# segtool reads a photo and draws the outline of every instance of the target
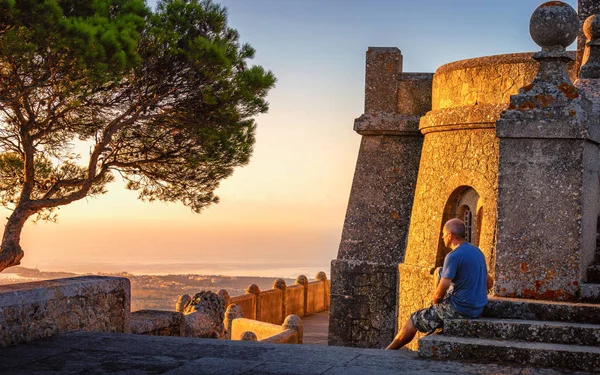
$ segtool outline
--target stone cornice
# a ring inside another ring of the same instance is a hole
[[[355,120],[354,126],[354,130],[361,135],[393,135],[416,136],[420,135],[418,130],[419,122],[419,116],[414,116],[381,112],[374,114],[364,114]]]
[[[446,108],[431,111],[421,118],[419,130],[424,134],[435,132],[454,130],[460,130],[484,128],[494,128],[496,120],[500,117],[500,113],[508,107],[508,104],[487,104],[489,105],[466,106]]]

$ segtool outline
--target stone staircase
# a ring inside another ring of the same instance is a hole
[[[461,319],[445,321],[444,333],[429,335],[419,340],[419,356],[431,358],[463,359],[490,362],[513,362],[546,367],[555,367],[586,371],[600,371],[600,304],[555,302],[491,297],[482,317],[477,319]]]

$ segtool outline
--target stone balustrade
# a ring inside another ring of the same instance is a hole
[[[269,342],[288,342],[290,334],[281,334],[281,325],[287,317],[294,316],[301,318],[319,312],[328,310],[330,303],[330,283],[324,272],[318,272],[314,281],[309,281],[307,277],[303,275],[298,276],[294,285],[288,286],[282,278],[274,281],[272,289],[261,291],[257,285],[253,284],[247,287],[245,294],[231,297],[226,290],[221,290],[217,293],[225,302],[228,307],[224,317],[224,326],[226,330],[226,337],[232,337],[232,320],[239,318],[255,321],[257,325],[252,325],[248,327],[262,327],[261,323],[268,324],[264,327],[271,327],[278,336],[274,338],[268,338],[258,335],[258,342],[264,338]],[[184,328],[189,317],[185,311],[186,305],[192,302],[192,297],[188,295],[181,295],[176,304],[176,312],[170,312],[147,310],[136,311],[131,314],[131,333],[157,335],[204,337],[200,334],[196,335],[190,329],[190,322],[188,322],[188,330]],[[249,328],[239,333],[239,339],[244,331],[253,331]],[[252,340],[252,335],[248,335],[248,339]],[[179,314],[179,319],[172,314]]]
[[[301,325],[300,317],[329,309],[329,281],[321,271],[313,282],[299,275],[295,285],[287,287],[282,279],[275,280],[273,289],[262,291],[255,285],[250,286],[245,295],[230,297],[224,289],[218,293],[202,292],[193,297],[183,295],[177,302],[178,311],[141,310],[131,313],[130,281],[126,278],[97,276],[88,276],[6,285],[0,286],[0,347],[9,346],[45,338],[56,334],[77,331],[116,332],[168,336],[209,337],[223,337],[225,327],[228,336],[232,331],[232,320],[240,317],[257,322],[247,327],[264,327],[258,330],[271,333],[265,335],[258,333],[258,341],[302,343],[302,332],[291,328]],[[224,315],[224,306],[229,306],[228,312],[233,311],[228,321]],[[242,333],[252,329],[244,328]]]

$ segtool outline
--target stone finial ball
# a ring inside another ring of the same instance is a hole
[[[285,280],[284,280],[280,278],[280,279],[275,280],[272,287],[275,289],[285,290],[287,286],[286,285]]]
[[[246,331],[242,333],[241,338],[242,341],[246,341],[257,342],[257,338],[256,334],[250,331]]]
[[[257,284],[252,284],[248,286],[246,290],[246,294],[253,294],[258,296],[260,293],[260,289]]]
[[[597,15],[592,15],[585,20],[583,27],[583,31],[588,41],[600,39],[600,17]]]
[[[326,273],[322,271],[321,271],[317,273],[315,277],[315,280],[326,281],[327,279]]]
[[[296,285],[300,284],[301,285],[308,285],[308,278],[304,275],[300,275],[296,278],[295,283]]]
[[[229,306],[230,302],[230,297],[228,292],[224,289],[220,289],[217,293],[218,296],[224,300],[225,304],[225,306]]]
[[[575,10],[569,5],[560,1],[549,1],[538,6],[531,16],[529,27],[531,36],[535,43],[544,48],[559,46],[566,48],[575,41],[579,28],[579,19]]]

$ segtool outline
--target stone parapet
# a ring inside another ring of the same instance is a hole
[[[280,324],[284,321],[282,305],[283,296],[284,292],[280,290],[276,289],[270,289],[272,290],[262,291],[259,297],[260,301],[260,311],[257,316],[257,320],[269,323]]]
[[[431,108],[435,111],[442,108],[463,107],[494,104],[509,103],[511,95],[517,94],[520,88],[529,84],[534,78],[538,70],[539,63],[532,59],[533,53],[517,53],[482,57],[454,62],[444,65],[437,69],[433,79]],[[568,66],[568,73],[573,81],[576,77],[576,66],[571,62]],[[569,56],[574,57],[576,52],[568,52]]]
[[[238,305],[242,309],[244,316],[249,319],[256,319],[257,315],[256,316],[257,305],[256,300],[256,296],[252,294],[248,294],[244,295],[236,296],[230,298],[230,304],[234,304]]]
[[[0,286],[0,346],[14,345],[44,338],[60,333],[77,331],[118,332],[128,333],[130,323],[130,281],[124,278],[92,276],[70,278]]]
[[[398,77],[397,98],[398,96],[397,113],[406,115],[419,117],[424,115],[431,109],[433,73],[401,73]]]

